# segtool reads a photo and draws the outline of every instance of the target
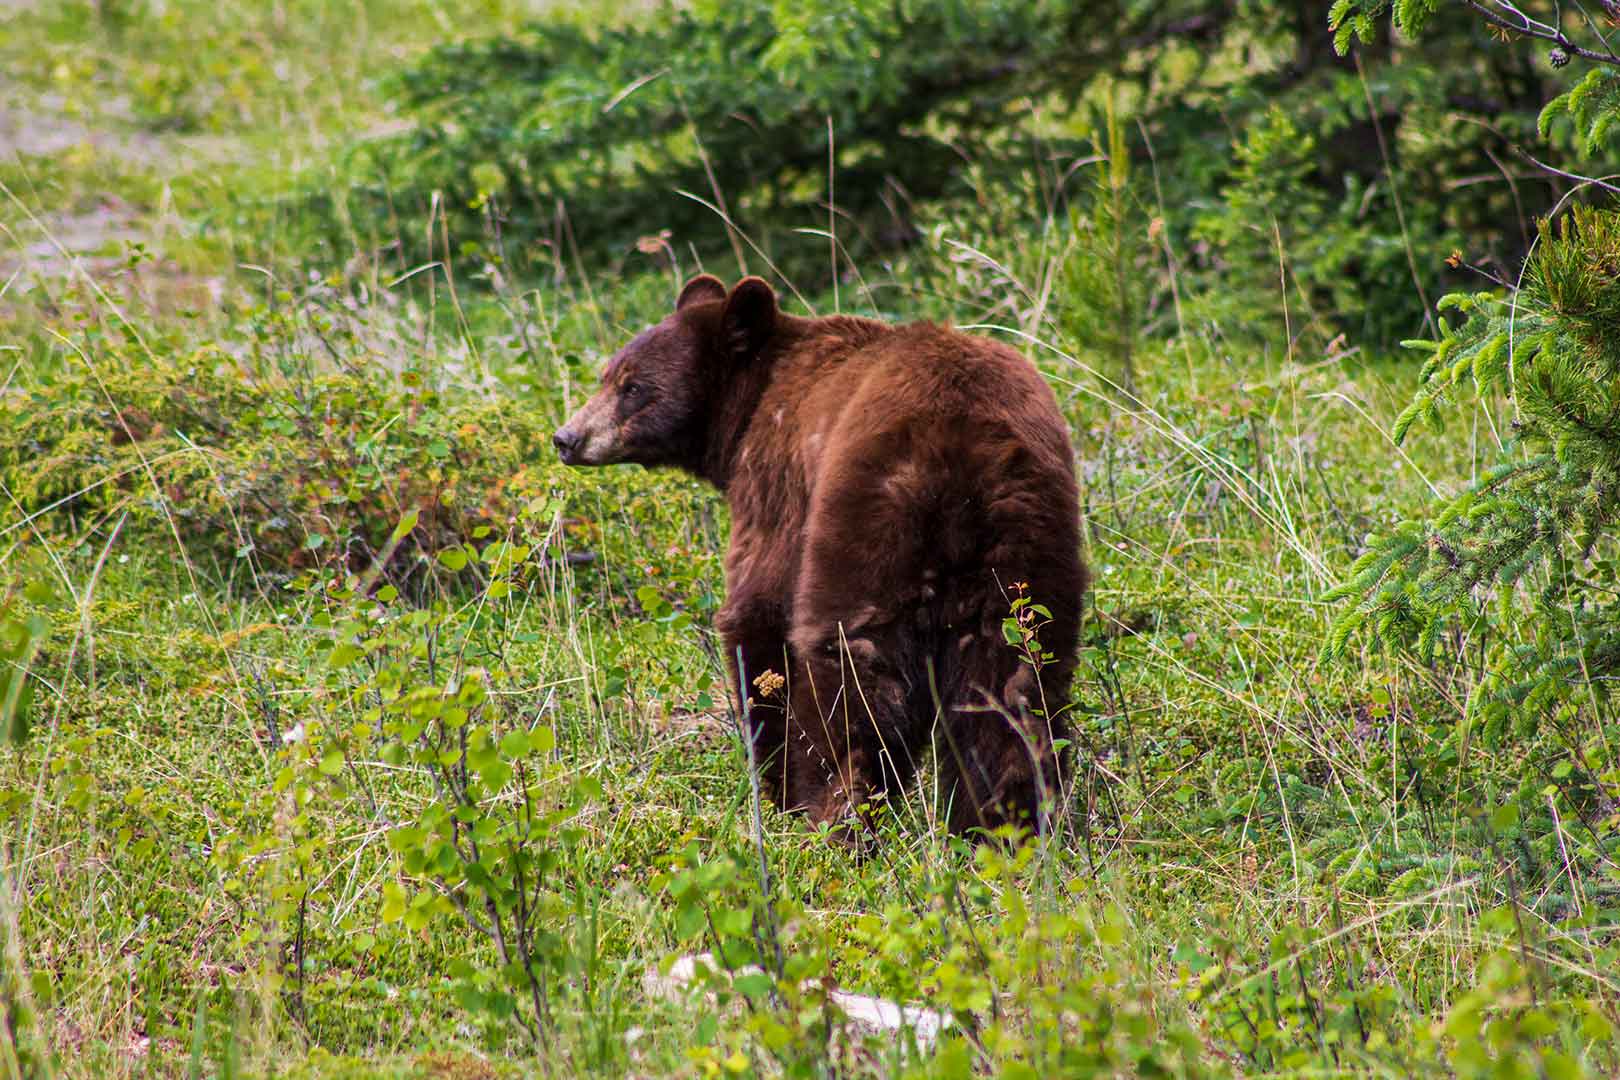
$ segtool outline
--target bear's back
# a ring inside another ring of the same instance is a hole
[[[803,319],[766,393],[754,423],[772,430],[779,445],[811,473],[830,451],[903,454],[927,451],[950,458],[955,472],[980,457],[985,443],[1010,441],[1026,447],[1054,469],[1073,471],[1068,433],[1050,386],[1026,356],[1005,345],[929,322],[889,325],[861,319]]]
[[[1074,492],[1074,465],[1067,430],[1050,387],[1028,359],[1009,347],[932,323],[889,325],[866,319],[794,319],[745,438],[729,492],[735,528],[761,530],[784,559],[806,526],[812,504],[850,495],[842,502],[876,508],[871,499],[910,506],[919,530],[931,530],[960,519],[982,520],[993,507],[1044,499],[1054,490]]]

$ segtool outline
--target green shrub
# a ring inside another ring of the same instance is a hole
[[[1620,504],[1620,217],[1611,209],[1590,209],[1577,202],[1555,227],[1543,221],[1523,272],[1496,277],[1499,292],[1448,295],[1440,307],[1460,311],[1465,321],[1456,330],[1441,322],[1439,341],[1407,343],[1430,353],[1417,395],[1394,425],[1398,443],[1420,417],[1440,425],[1448,398],[1469,387],[1485,402],[1504,398],[1513,408],[1503,456],[1460,496],[1444,501],[1430,520],[1407,520],[1370,543],[1332,599],[1357,598],[1332,627],[1327,651],[1341,654],[1355,630],[1365,629],[1378,644],[1412,649],[1425,664],[1471,640],[1490,656],[1486,713],[1496,734],[1511,719],[1530,725],[1541,715],[1602,707],[1620,663],[1620,605],[1615,602],[1618,561],[1612,534]],[[1577,56],[1592,68],[1586,77],[1545,106],[1539,126],[1545,133],[1559,116],[1572,117],[1583,150],[1596,150],[1620,112],[1613,85],[1620,66],[1592,22],[1543,22],[1512,8],[1473,7],[1484,27],[1500,39],[1548,42],[1550,63],[1561,68]],[[1332,9],[1338,48],[1371,40],[1385,15],[1403,32],[1416,37],[1433,30],[1438,3],[1341,0]],[[1570,194],[1618,189],[1594,179]],[[1482,594],[1494,591],[1499,601],[1494,614],[1484,605]],[[1459,267],[1468,262],[1460,249],[1448,261]]]
[[[161,355],[134,341],[105,341],[67,370],[0,398],[0,476],[25,515],[49,514],[77,529],[127,510],[137,523],[182,540],[192,553],[283,580],[301,568],[332,563],[363,570],[388,546],[387,573],[400,584],[420,576],[425,556],[460,542],[481,522],[506,522],[536,485],[529,471],[550,456],[546,420],[511,397],[448,389],[425,369],[354,348],[333,359],[303,351],[283,366],[245,346],[243,360],[216,345]],[[406,512],[418,522],[408,537],[389,545],[389,532]],[[322,348],[310,339],[301,349]]]
[[[1101,6],[1058,0],[1000,0],[993,4],[841,4],[748,0],[657,8],[620,27],[537,22],[520,36],[442,45],[396,78],[410,131],[351,146],[334,192],[330,173],[309,197],[330,211],[328,237],[394,251],[402,272],[423,259],[480,256],[522,274],[688,260],[689,252],[825,284],[912,241],[928,220],[959,221],[966,205],[1015,204],[1019,228],[1035,234],[1076,207],[1085,222],[1122,209],[1074,178],[1093,148],[1085,103],[1117,97],[1126,148],[1140,177],[1152,166],[1160,225],[1215,301],[1204,313],[1230,333],[1275,304],[1282,262],[1291,303],[1323,332],[1385,342],[1411,333],[1426,317],[1425,292],[1461,280],[1439,257],[1467,237],[1475,261],[1506,267],[1524,253],[1530,215],[1546,206],[1547,190],[1503,167],[1519,143],[1534,144],[1542,102],[1569,85],[1562,73],[1537,73],[1509,50],[1481,48],[1479,26],[1465,18],[1435,18],[1422,46],[1386,37],[1364,44],[1362,67],[1333,60],[1323,12],[1308,5],[1116,2]],[[1584,118],[1603,95],[1583,84],[1566,99]],[[1574,149],[1574,133],[1554,124],[1553,145]]]
[[[380,222],[385,205],[424,218],[435,193],[458,236],[481,237],[480,211],[492,201],[507,239],[544,244],[546,260],[570,261],[577,249],[621,259],[645,236],[656,253],[660,232],[670,229],[673,252],[722,250],[723,211],[745,229],[835,228],[850,252],[890,246],[911,231],[908,204],[965,192],[956,180],[962,152],[998,144],[1028,96],[1076,90],[1107,59],[1078,8],[1065,3],[799,4],[747,0],[654,8],[625,26],[592,28],[537,22],[522,38],[445,44],[398,78],[402,102],[417,125],[405,136],[361,145],[350,170],[363,184],[378,183],[363,222]],[[1137,32],[1162,36],[1169,15],[1146,5],[1113,4],[1110,12]],[[826,268],[826,240],[796,241],[814,254],[808,266]],[[760,236],[779,255],[792,233]],[[732,237],[739,261],[758,261],[746,242]],[[831,196],[839,209],[835,220],[822,204]],[[828,192],[828,165],[835,164],[834,191]]]
[[[575,935],[588,929],[575,918],[596,887],[582,871],[583,813],[603,797],[600,785],[590,773],[563,763],[550,717],[528,707],[512,675],[513,652],[526,645],[517,627],[524,592],[540,571],[544,550],[521,542],[516,531],[439,552],[439,562],[454,573],[476,570],[485,581],[475,604],[406,605],[392,585],[367,596],[361,575],[327,571],[305,575],[300,582],[322,608],[314,624],[327,632],[318,649],[327,689],[293,731],[280,733],[276,792],[289,801],[289,815],[274,823],[268,840],[290,834],[278,874],[242,859],[240,847],[221,861],[229,872],[270,885],[269,919],[286,933],[311,902],[330,902],[307,883],[321,874],[315,851],[332,841],[315,809],[339,811],[353,826],[384,826],[394,872],[380,889],[380,919],[415,933],[446,915],[482,937],[481,949],[452,963],[456,1000],[470,1015],[500,1027],[510,1024],[541,1049],[554,1038],[553,1002],[581,963],[594,960]],[[289,936],[292,946],[285,965],[295,1008],[300,1006],[303,942]],[[555,534],[558,510],[548,505],[527,521]],[[396,541],[411,533],[416,523],[410,514],[393,529]]]

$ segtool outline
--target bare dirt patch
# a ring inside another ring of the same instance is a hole
[[[81,273],[112,294],[143,299],[159,307],[195,307],[219,301],[221,278],[200,276],[161,256],[163,237],[184,223],[141,208],[114,193],[90,191],[63,199],[73,205],[38,205],[28,192],[12,191],[13,198],[0,198],[0,311],[55,295],[63,283]],[[0,162],[19,167],[24,175],[58,164],[69,155],[82,155],[85,161],[100,159],[164,177],[226,159],[233,153],[233,141],[216,137],[161,135],[130,128],[127,104],[111,100],[97,116],[86,118],[72,115],[59,95],[0,92]]]

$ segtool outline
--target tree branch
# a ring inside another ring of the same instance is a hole
[[[1514,143],[1511,148],[1519,156],[1547,173],[1583,184],[1592,185],[1616,195],[1620,195],[1620,187],[1599,178],[1581,175],[1563,170],[1542,161]]]
[[[1530,18],[1513,5],[1498,0],[1498,5],[1510,12],[1520,20],[1519,25],[1504,17],[1477,0],[1461,0],[1465,5],[1479,13],[1491,24],[1512,32],[1554,43],[1567,53],[1594,62],[1620,67],[1620,56],[1606,48],[1603,53],[1577,45],[1559,28]]]

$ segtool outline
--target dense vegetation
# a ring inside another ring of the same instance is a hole
[[[15,142],[0,179],[0,1077],[176,1075],[1307,1075],[1610,1076],[1619,1068],[1620,678],[1620,231],[1614,207],[1617,11],[1461,3],[737,2],[534,10],[519,1],[230,1],[72,0],[0,8],[0,128]],[[546,443],[615,344],[668,309],[678,280],[698,268],[772,273],[797,310],[948,319],[1020,343],[1051,380],[1074,430],[1096,586],[1074,699],[1073,794],[1055,836],[1012,852],[949,842],[930,783],[886,813],[865,860],[759,805],[712,632],[727,523],[714,494],[674,474],[562,470]],[[942,1036],[863,1034],[835,1004],[838,987],[951,1013]],[[691,990],[660,990],[648,974],[697,951],[715,959]]]
[[[1562,179],[1527,166],[1520,144],[1537,138],[1537,114],[1571,80],[1524,49],[1501,48],[1490,24],[1455,4],[1427,19],[1421,44],[1391,32],[1376,8],[1335,10],[1341,47],[1360,28],[1353,59],[1336,55],[1325,8],[1314,3],[1239,5],[1193,0],[1171,2],[811,3],[747,0],[654,9],[620,27],[587,29],[540,20],[518,34],[447,42],[398,75],[399,103],[415,122],[407,133],[364,144],[346,163],[356,184],[337,193],[350,217],[340,243],[379,238],[419,257],[428,222],[444,218],[454,237],[530,264],[617,266],[651,256],[734,251],[737,262],[772,265],[808,286],[891,254],[993,190],[1019,198],[992,206],[1007,227],[1028,229],[1045,215],[1091,217],[1085,180],[1103,107],[1129,110],[1126,153],[1157,165],[1153,190],[1134,193],[1163,219],[1186,272],[1210,292],[1244,292],[1241,312],[1266,301],[1281,245],[1312,316],[1382,344],[1417,325],[1436,285],[1466,280],[1412,256],[1467,244],[1473,261],[1506,274],[1525,252],[1536,211]],[[1560,123],[1543,153],[1563,160],[1602,149],[1589,119],[1578,133]]]

